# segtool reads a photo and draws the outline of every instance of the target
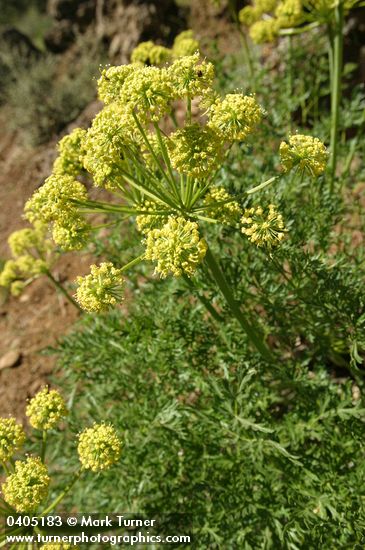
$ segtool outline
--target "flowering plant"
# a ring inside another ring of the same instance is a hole
[[[121,441],[112,425],[102,423],[96,424],[80,433],[78,437],[78,451],[80,467],[71,477],[69,482],[63,491],[49,502],[51,486],[51,479],[46,458],[46,450],[50,435],[67,415],[68,411],[65,401],[58,391],[43,387],[29,402],[26,408],[26,415],[32,428],[42,434],[39,455],[25,455],[25,458],[15,460],[14,458],[23,448],[26,441],[26,434],[22,425],[17,422],[15,418],[0,418],[0,461],[7,476],[1,486],[0,509],[3,514],[31,514],[42,517],[53,512],[79,479],[84,471],[89,470],[95,473],[108,469],[119,460],[121,453]],[[20,535],[25,532],[29,533],[29,526],[21,526],[15,525],[0,535],[0,546],[4,544],[7,536],[14,534]],[[35,529],[42,534],[48,530],[38,525]],[[41,547],[45,550],[54,546],[48,544]],[[61,550],[63,546],[55,546]]]
[[[206,226],[210,224],[229,226],[247,236],[251,242],[267,249],[270,254],[286,235],[285,223],[274,204],[265,209],[260,206],[248,213],[242,210],[242,201],[277,180],[277,175],[234,197],[224,187],[216,185],[216,178],[222,165],[229,157],[236,144],[245,141],[257,128],[266,113],[253,96],[236,91],[221,97],[214,91],[214,66],[197,53],[177,58],[170,64],[160,67],[144,65],[140,62],[104,69],[98,81],[98,93],[105,106],[96,116],[88,130],[77,129],[61,140],[53,173],[25,204],[25,216],[32,223],[49,224],[55,241],[61,248],[78,250],[88,243],[93,228],[86,216],[90,213],[99,211],[114,217],[132,217],[141,236],[141,254],[119,269],[108,262],[92,266],[90,275],[79,277],[76,298],[80,306],[88,312],[101,312],[120,302],[123,296],[124,271],[145,260],[154,262],[156,274],[163,278],[169,276],[182,277],[190,284],[199,265],[205,262],[232,311],[253,344],[266,360],[271,361],[271,353],[261,334],[256,321],[243,314],[208,244]],[[289,145],[283,143],[280,150],[283,162],[282,173],[298,169],[301,174],[316,177],[324,171],[326,162],[326,149],[320,141],[309,136],[294,135],[289,138]],[[85,187],[76,177],[87,170],[96,187],[105,189],[113,195],[113,202],[103,202],[90,199]],[[184,114],[177,121],[176,106],[183,107]],[[214,314],[214,306],[208,305],[209,311]]]

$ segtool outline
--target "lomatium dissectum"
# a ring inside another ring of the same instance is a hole
[[[52,445],[52,437],[69,412],[61,394],[56,390],[44,387],[30,400],[26,408],[26,415],[32,428],[41,432],[42,436],[32,443],[35,450],[35,442],[40,443],[40,455],[27,455],[24,447],[28,439],[22,425],[13,418],[0,418],[0,462],[6,475],[5,479],[1,485],[0,507],[10,515],[22,514],[33,515],[39,518],[51,513],[71,490],[86,469],[94,473],[107,470],[119,461],[121,455],[122,441],[112,425],[103,423],[87,428],[78,435],[78,451],[80,466],[70,477],[64,489],[49,503],[49,497],[51,493],[52,471],[46,460],[46,447]],[[8,526],[6,532],[0,533],[0,546],[3,547],[8,536],[15,535],[30,534],[33,524],[14,523]],[[43,525],[39,522],[34,531],[47,537],[47,524]],[[65,549],[69,548],[69,544],[59,545],[46,544],[41,548],[50,548]],[[29,548],[34,548],[30,543]]]
[[[310,31],[321,26],[327,34],[329,61],[328,65],[331,95],[331,109],[330,148],[331,156],[329,166],[329,170],[331,190],[333,193],[337,164],[337,154],[340,124],[340,107],[342,88],[344,27],[346,17],[352,9],[363,5],[363,0],[252,0],[251,4],[242,8],[238,15],[239,22],[248,29],[251,39],[256,43],[274,42],[280,35],[288,38],[288,67],[290,87],[292,88],[293,75],[292,70],[292,38],[296,35]],[[293,88],[289,93],[294,93]]]
[[[177,58],[171,63],[160,67],[143,65],[142,60],[152,62],[143,52],[150,51],[151,44],[145,44],[134,52],[132,64],[104,69],[98,81],[98,93],[105,106],[96,116],[88,130],[77,129],[61,140],[53,173],[26,204],[25,214],[29,221],[49,224],[54,238],[61,247],[79,249],[87,243],[92,228],[87,216],[94,212],[133,218],[141,237],[141,254],[119,269],[108,262],[92,266],[90,274],[79,278],[76,299],[82,308],[91,312],[101,312],[117,304],[123,299],[124,273],[143,260],[153,262],[155,273],[162,277],[170,275],[184,278],[191,284],[197,269],[205,262],[227,303],[251,341],[267,361],[272,360],[271,353],[263,338],[255,320],[246,317],[236,303],[233,292],[212,253],[207,240],[207,223],[231,226],[254,243],[271,251],[280,243],[286,232],[284,221],[274,205],[270,205],[266,219],[264,213],[265,207],[254,212],[255,225],[248,229],[247,217],[242,208],[242,202],[274,181],[277,176],[233,197],[222,185],[216,185],[218,172],[235,143],[243,141],[257,129],[265,113],[254,96],[235,91],[221,98],[214,90],[214,66],[197,53]],[[109,191],[116,198],[110,203],[88,199],[86,187],[77,179],[78,174],[87,173],[92,177],[95,186]],[[186,106],[184,119],[177,121],[175,111],[177,104]],[[284,170],[290,169],[288,158],[293,158],[292,167],[297,167],[291,148],[284,159]],[[174,44],[186,47],[192,36],[188,33]],[[317,162],[320,148],[316,140],[312,161]],[[311,149],[306,147],[306,166],[310,164]],[[317,163],[312,175],[318,175],[323,167]]]

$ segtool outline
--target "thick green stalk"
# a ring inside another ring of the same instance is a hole
[[[235,299],[230,287],[223,273],[209,248],[208,249],[205,258],[213,277],[225,299],[231,311],[247,335],[250,341],[255,347],[266,361],[271,363],[274,362],[274,358],[270,350],[266,344],[258,328],[252,325],[250,321],[248,321]]]
[[[333,77],[331,85],[331,126],[330,149],[331,153],[330,164],[331,192],[334,190],[334,182],[336,171],[339,128],[341,93],[341,89],[343,66],[343,35],[344,11],[343,0],[338,0],[335,10],[335,26],[333,44]]]

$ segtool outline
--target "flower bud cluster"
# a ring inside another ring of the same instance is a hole
[[[204,198],[204,205],[211,207],[205,211],[207,216],[216,220],[225,225],[235,225],[242,214],[241,207],[223,187],[212,187]]]
[[[29,418],[29,422],[33,428],[41,430],[49,430],[54,428],[68,413],[64,399],[57,390],[49,390],[47,386],[40,391],[30,401],[26,409],[26,414]]]
[[[182,32],[175,37],[173,45],[171,49],[156,44],[152,41],[141,42],[133,51],[131,55],[131,59],[132,63],[144,65],[152,65],[161,66],[178,58],[195,54],[199,49],[199,42],[194,37],[193,30],[187,30]]]
[[[0,418],[0,463],[4,463],[8,461],[15,453],[18,450],[23,446],[25,439],[25,434],[24,430],[22,426],[16,422],[15,418],[9,417],[11,418]]]
[[[80,461],[84,468],[97,472],[108,469],[120,459],[122,445],[121,441],[112,425],[102,424],[94,424],[94,426],[83,431],[79,436],[78,452]]]
[[[170,273],[177,277],[185,274],[190,277],[193,276],[198,266],[202,262],[207,250],[207,245],[205,240],[200,237],[198,229],[198,224],[180,217],[169,216],[168,221],[163,225],[161,229],[155,229],[148,232],[146,240],[146,250],[145,255],[146,259],[157,262],[155,272],[159,274],[163,278],[167,277]]]
[[[99,266],[95,265],[90,266],[91,273],[83,277],[77,277],[78,286],[76,294],[76,298],[81,307],[88,312],[99,312],[104,311],[122,301],[123,297],[124,283],[124,279],[122,275],[122,270],[114,267],[112,263],[108,262],[103,262]]]
[[[320,139],[300,134],[296,134],[289,137],[288,142],[281,142],[279,153],[280,152],[281,161],[284,172],[288,172],[292,170],[298,171],[302,175],[306,174],[312,177],[317,177],[325,171],[328,159],[328,151]]]
[[[257,207],[253,207],[245,211],[244,215],[241,219],[241,223],[243,226],[241,231],[248,237],[250,242],[260,247],[265,247],[269,249],[278,245],[283,239],[285,235],[285,225],[281,214],[277,210],[276,206],[271,203],[265,211],[261,206]]]
[[[35,512],[42,503],[47,498],[50,481],[47,468],[42,462],[39,457],[29,457],[24,461],[15,461],[15,472],[10,474],[2,485],[2,491],[5,502],[11,506],[19,513],[24,513]]]

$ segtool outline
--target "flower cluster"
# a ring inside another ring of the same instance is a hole
[[[203,96],[206,92],[211,90],[214,78],[214,69],[213,64],[204,60],[200,62],[200,55],[198,52],[194,54],[177,59],[169,68],[167,72],[176,98],[191,98],[199,96]]]
[[[205,240],[200,237],[197,223],[189,221],[181,217],[177,217],[169,216],[168,221],[163,225],[161,229],[155,229],[148,232],[146,240],[146,250],[145,255],[146,259],[157,262],[155,270],[163,279],[170,273],[177,277],[185,274],[190,277],[194,274],[198,266],[202,262],[207,250],[207,245]]]
[[[249,27],[249,33],[253,41],[257,43],[272,42],[278,35],[280,30],[296,26],[300,24],[304,19],[304,12],[301,0],[254,0],[253,4],[244,7],[239,14],[239,19],[242,24]]]
[[[249,28],[249,34],[253,41],[257,43],[272,42],[279,36],[282,29],[288,29],[302,25],[304,23],[309,23],[316,22],[322,24],[333,24],[334,20],[334,10],[337,4],[332,0],[253,0],[251,5],[245,6],[239,13],[239,19],[241,23]],[[346,12],[360,4],[360,0],[344,0],[343,7]]]
[[[50,480],[47,469],[39,457],[29,457],[24,461],[15,461],[15,472],[10,474],[2,485],[2,491],[5,502],[11,506],[19,513],[24,513],[35,512],[48,495]]]
[[[147,213],[139,214],[136,218],[136,223],[138,230],[143,234],[147,234],[151,229],[161,228],[167,220],[167,216],[164,212],[163,206],[155,202],[146,200],[140,207],[140,210],[144,211]]]
[[[71,176],[66,174],[58,173],[53,173],[45,182],[41,188],[35,192],[25,205],[25,216],[32,223],[39,221],[46,223],[54,223],[53,228],[54,233],[53,236],[54,240],[65,250],[76,249],[81,249],[85,244],[89,235],[89,226],[78,212],[77,208],[74,201],[85,201],[87,198],[87,192],[85,186]]]
[[[283,141],[280,146],[280,155],[284,172],[288,172],[293,169],[297,171],[302,175],[306,174],[312,177],[317,177],[325,171],[328,158],[328,151],[322,142],[317,138],[300,134],[296,134],[289,137],[288,143]]]
[[[210,208],[205,211],[208,217],[218,220],[221,223],[225,225],[233,225],[237,222],[239,217],[242,213],[240,206],[223,187],[212,187],[204,198],[204,204]]]
[[[49,390],[47,386],[40,391],[30,401],[26,409],[26,414],[29,418],[29,421],[32,427],[41,430],[49,430],[54,428],[58,424],[61,419],[65,417],[68,413],[64,399],[57,390]]]
[[[26,285],[30,283],[33,279],[46,272],[49,266],[50,256],[53,246],[51,241],[46,237],[48,229],[46,224],[42,222],[35,222],[33,227],[26,228],[13,232],[8,239],[8,244],[13,257],[5,262],[2,272],[0,274],[0,286],[9,288],[12,295],[16,296],[20,295]]]
[[[182,32],[175,37],[173,45],[171,49],[156,44],[152,41],[141,42],[133,51],[131,55],[131,59],[132,63],[144,65],[153,65],[160,66],[178,58],[195,54],[199,49],[199,42],[194,37],[192,30],[187,30]]]
[[[265,247],[269,249],[278,245],[283,239],[285,235],[285,227],[282,215],[278,213],[275,205],[271,204],[264,210],[261,206],[257,207],[253,207],[245,211],[244,215],[241,219],[241,223],[243,226],[241,232],[247,236],[251,242],[260,247]]]
[[[108,469],[119,460],[121,453],[121,441],[112,425],[102,424],[95,424],[94,426],[83,431],[79,436],[78,452],[80,461],[84,468],[97,472]]]
[[[223,134],[226,140],[236,140],[240,141],[245,139],[253,130],[257,124],[261,121],[264,114],[264,110],[257,102],[254,96],[246,96],[242,94],[237,93],[233,94],[228,94],[222,99],[217,100],[211,107],[209,111],[209,120],[208,124],[211,128],[215,129]]]
[[[0,418],[0,462],[3,463],[7,462],[15,453],[18,450],[23,446],[25,439],[25,434],[24,430],[22,426],[16,422],[15,418]]]
[[[205,127],[197,124],[188,125],[172,134],[167,144],[172,165],[179,173],[188,175],[194,178],[201,179],[207,178],[210,174],[220,166],[224,152],[224,142],[220,133],[213,128]]]
[[[83,309],[89,312],[99,312],[104,311],[122,301],[123,297],[124,281],[122,274],[122,270],[114,267],[112,263],[108,262],[103,262],[99,266],[93,265],[90,267],[91,273],[83,277],[77,277],[78,286],[76,296],[77,301]]]
[[[57,148],[59,155],[55,161],[53,167],[53,172],[74,176],[78,176],[83,170],[83,164],[82,160],[85,152],[83,144],[86,134],[86,130],[79,128],[75,128],[70,134],[63,137],[58,144]]]

